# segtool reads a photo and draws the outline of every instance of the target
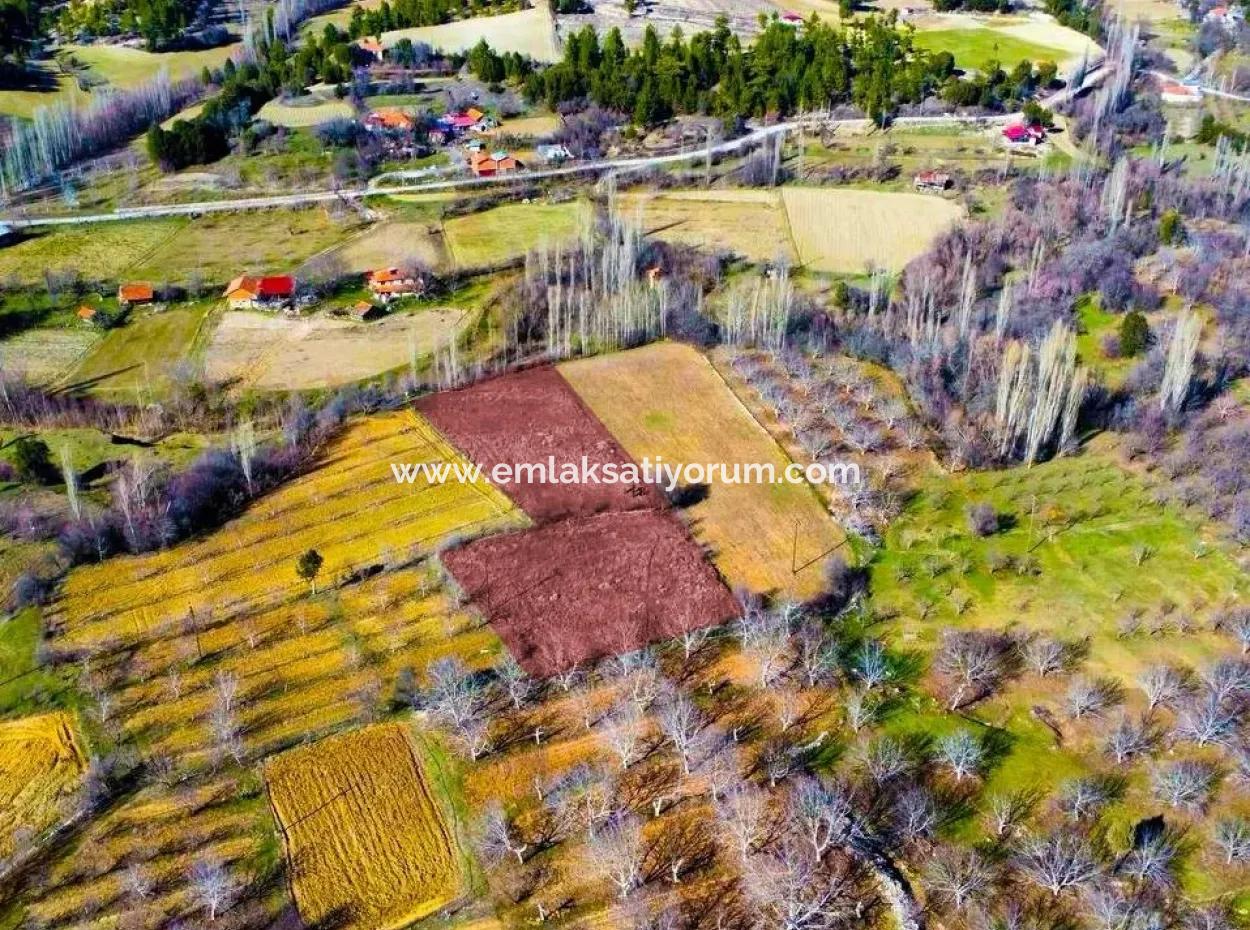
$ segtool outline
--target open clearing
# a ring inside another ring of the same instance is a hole
[[[561,367],[561,373],[635,459],[662,457],[668,463],[772,464],[779,477],[790,460],[740,403],[704,356],[684,344],[662,343],[645,348],[572,362]],[[820,559],[797,575],[791,570],[796,530],[799,538],[799,564],[835,548],[845,538],[813,490],[808,485],[747,483],[734,484],[711,479],[706,497],[687,508],[696,538],[711,549],[714,562],[732,587],[805,599],[820,593],[823,579]]]
[[[354,114],[351,104],[342,100],[324,100],[317,98],[300,98],[299,100],[284,102],[277,100],[272,100],[266,103],[257,114],[258,119],[280,126],[291,128],[304,128],[317,126],[335,119],[350,119]]]
[[[558,464],[581,462],[583,455],[593,465],[621,467],[631,459],[555,368],[541,367],[493,378],[459,390],[428,395],[417,402],[418,409],[460,449],[489,474],[498,465],[547,464],[549,456],[555,456]],[[530,481],[514,474],[511,479],[497,482],[503,491],[534,520],[543,521],[597,513],[659,507],[663,500],[652,487],[605,483],[570,484]]]
[[[452,338],[466,319],[462,310],[430,308],[392,314],[378,321],[364,323],[322,316],[295,319],[256,312],[226,312],[218,324],[205,354],[205,373],[213,381],[237,381],[247,387],[278,390],[293,390],[335,386],[375,376],[408,364],[413,357],[424,358]]]
[[[8,721],[0,722],[0,862],[13,852],[14,831],[26,829],[37,835],[67,817],[72,811],[72,802],[87,763],[74,732],[71,718],[62,712]]]
[[[488,537],[443,553],[442,561],[508,647],[514,658],[532,675],[549,676],[574,665],[606,656],[631,652],[647,644],[726,622],[737,614],[737,604],[682,524],[667,511],[643,510],[631,512],[613,512],[552,523],[535,529]]]
[[[446,245],[457,267],[461,269],[488,268],[520,257],[544,244],[552,246],[574,239],[589,216],[591,207],[581,200],[556,204],[539,203],[523,204],[508,204],[477,213],[450,218],[443,223]]]
[[[344,262],[348,271],[361,273],[378,268],[414,264],[434,269],[446,268],[448,262],[438,227],[419,222],[389,221],[374,226],[362,235],[354,237],[333,253]]]
[[[7,86],[0,90],[0,115],[30,119],[37,108],[62,102],[79,103],[89,99],[88,93],[80,88],[73,76],[62,72],[54,60],[27,63],[28,80],[15,86]]]
[[[27,330],[0,343],[0,370],[18,375],[35,384],[51,384],[73,369],[100,340],[100,333],[84,328],[74,329],[48,328]]]
[[[756,262],[784,261],[794,265],[797,256],[785,207],[777,191],[743,189],[719,191],[666,191],[655,193],[628,193],[621,196],[622,210],[626,216],[638,216],[647,234],[660,240],[694,246],[713,251],[726,251]]]
[[[204,67],[215,68],[222,66],[230,56],[241,49],[240,44],[228,45],[210,49],[156,53],[126,46],[97,44],[88,46],[72,45],[66,47],[66,51],[115,88],[125,89],[136,86],[154,77],[163,69],[168,69],[170,78],[174,80],[198,74]]]
[[[80,227],[56,227],[46,232],[37,232],[9,246],[0,248],[0,278],[15,277],[24,284],[42,284],[46,272],[75,272],[88,279],[108,279],[116,277],[169,241],[186,225],[185,219],[164,219],[84,225]]]
[[[494,16],[480,16],[437,25],[396,30],[383,33],[381,39],[384,46],[391,47],[405,38],[427,44],[436,50],[447,52],[467,52],[484,39],[498,53],[514,52],[529,56],[539,62],[554,62],[559,60],[560,54],[549,6],[544,3],[536,3],[530,9]]]
[[[423,773],[413,741],[402,723],[379,725],[326,739],[270,759],[264,770],[274,810],[283,828],[295,899],[305,924],[314,927],[333,917],[335,927],[380,930],[405,926],[444,906],[460,892],[457,843]]]
[[[782,193],[801,263],[811,271],[862,274],[870,267],[898,270],[927,249],[933,239],[956,223],[964,215],[961,205],[937,196],[851,189],[784,187]]]
[[[101,393],[120,395],[131,401],[150,401],[167,390],[178,366],[186,362],[205,318],[213,304],[206,301],[155,312],[139,309],[125,325],[108,331],[87,357],[67,376],[66,381],[75,387]]]

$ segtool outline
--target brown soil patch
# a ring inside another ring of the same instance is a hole
[[[536,529],[486,538],[443,554],[444,563],[475,603],[482,609],[517,661],[531,674],[545,677],[577,663],[623,652],[691,630],[719,625],[737,614],[735,601],[681,524],[668,511],[648,510],[624,513],[612,512],[549,524]]]
[[[418,402],[418,409],[452,442],[483,468],[487,478],[496,464],[579,464],[584,456],[590,464],[626,464],[632,459],[553,367],[543,367],[506,375],[459,390],[431,395]],[[614,484],[560,484],[519,481],[492,482],[537,522],[611,511],[618,512],[656,508],[664,504],[659,494],[649,487]]]

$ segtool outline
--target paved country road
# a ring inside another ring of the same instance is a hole
[[[389,176],[382,176],[363,188],[318,191],[224,200],[124,208],[105,213],[87,213],[40,217],[0,217],[0,222],[16,229],[106,222],[132,219],[195,215],[207,213],[306,206],[337,201],[345,202],[358,201],[370,195],[432,192],[520,183],[588,174],[642,170],[736,153],[767,141],[775,136],[815,126],[856,128],[867,126],[869,120],[833,120],[814,114],[783,123],[758,128],[743,136],[706,147],[676,153],[638,158],[592,161],[568,166],[483,178],[462,177],[448,180],[404,183],[379,187],[374,185]],[[947,115],[927,117],[900,117],[892,123],[897,126],[957,124],[989,127],[1020,119],[1020,113],[974,118]],[[1102,67],[1088,73],[1079,86],[1064,89],[1040,102],[1049,107],[1061,105],[1105,77],[1109,69]]]

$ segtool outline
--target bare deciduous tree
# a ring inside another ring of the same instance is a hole
[[[990,890],[993,877],[992,870],[976,850],[943,845],[936,848],[929,858],[929,865],[925,873],[925,883],[931,892],[962,912],[981,898]]]
[[[626,899],[633,890],[642,884],[643,847],[641,825],[637,819],[630,816],[624,816],[615,820],[592,837],[588,844],[588,864],[598,874],[609,880],[622,900]]]
[[[1015,860],[1016,866],[1026,878],[1057,897],[1065,890],[1084,886],[1100,874],[1101,869],[1085,839],[1078,834],[1066,832],[1056,832],[1026,839],[1021,844]]]
[[[1151,773],[1152,791],[1157,798],[1173,807],[1187,808],[1199,812],[1205,809],[1216,786],[1218,775],[1214,767],[1207,763],[1193,760],[1181,760],[1157,765]]]
[[[210,854],[202,854],[193,861],[188,876],[190,886],[197,903],[207,914],[207,919],[214,922],[221,912],[229,908],[235,895],[235,887],[230,875],[221,861]]]
[[[940,739],[938,743],[938,757],[952,772],[958,782],[977,773],[984,759],[984,751],[980,742],[968,730],[960,729]]]

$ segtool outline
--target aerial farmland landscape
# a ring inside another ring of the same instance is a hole
[[[0,0],[0,930],[1250,930],[1250,1],[1196,0]]]

